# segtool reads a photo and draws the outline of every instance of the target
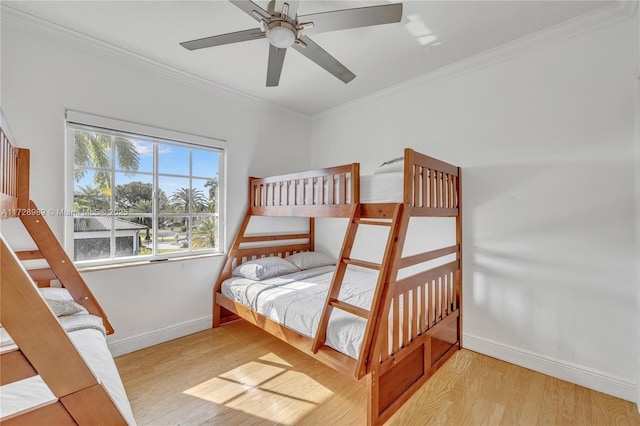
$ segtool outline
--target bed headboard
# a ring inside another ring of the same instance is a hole
[[[428,216],[455,217],[459,215],[460,199],[460,168],[445,162],[410,149],[406,148],[404,152],[404,204],[412,208],[411,215],[416,216]]]
[[[360,199],[360,179],[359,162],[345,165],[316,170],[262,178],[249,178],[249,202],[250,214],[258,216],[286,216],[309,217],[351,217],[353,204],[358,203]]]
[[[19,209],[27,209],[29,205],[29,149],[16,148],[13,138],[6,121],[3,113],[0,109],[0,219],[6,219],[18,216]]]

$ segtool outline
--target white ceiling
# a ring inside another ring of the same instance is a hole
[[[294,50],[287,51],[279,87],[265,87],[268,51],[268,41],[262,39],[188,52],[178,42],[258,27],[257,22],[231,3],[222,0],[210,1],[2,1],[4,5],[108,43],[218,84],[306,114],[315,114],[375,92],[561,23],[612,3],[605,1],[404,1],[403,20],[398,23],[312,35],[312,39],[357,75],[356,79],[346,85]],[[301,1],[297,12],[301,15],[329,10],[368,6],[389,3],[384,1]],[[257,4],[266,9],[267,1],[256,0]]]

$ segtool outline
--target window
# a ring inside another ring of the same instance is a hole
[[[81,264],[121,263],[219,252],[224,245],[221,239],[223,187],[224,141],[144,126],[71,111],[67,111],[67,139],[69,171],[69,183],[67,187],[67,209],[63,212],[67,217],[67,251],[73,251],[73,260]]]

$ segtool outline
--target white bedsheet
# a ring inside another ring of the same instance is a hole
[[[335,268],[334,266],[325,266],[262,281],[253,281],[245,278],[233,277],[222,283],[222,294],[249,307],[255,311],[310,338],[314,337],[318,326],[322,310]],[[338,309],[334,309],[329,321],[326,344],[331,347],[357,360],[367,322],[363,319]],[[365,309],[370,309],[377,274],[347,269],[341,291],[340,300]]]

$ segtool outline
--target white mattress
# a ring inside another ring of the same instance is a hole
[[[335,266],[325,266],[262,281],[253,281],[245,278],[233,277],[223,282],[221,291],[226,296],[249,307],[255,311],[310,338],[315,336],[322,310],[335,268]],[[326,344],[331,347],[357,360],[367,322],[363,319],[338,309],[334,309],[329,321]],[[347,269],[339,298],[347,303],[369,310],[372,301],[377,274]]]
[[[361,203],[382,203],[389,202],[398,203],[403,202],[404,177],[404,173],[380,173],[382,174],[364,175],[360,177],[360,199]]]

